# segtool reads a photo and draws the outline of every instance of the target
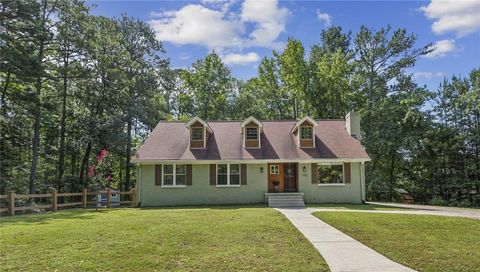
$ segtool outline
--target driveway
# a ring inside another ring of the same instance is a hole
[[[406,208],[410,210],[388,211],[370,211],[373,212],[398,213],[411,214],[416,214],[435,215],[446,216],[463,217],[480,220],[480,209],[468,208],[462,208],[439,206],[426,205],[406,204],[385,202],[366,202],[369,204],[373,204],[393,207]]]

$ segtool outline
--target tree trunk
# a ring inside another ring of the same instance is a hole
[[[87,147],[84,156],[82,160],[82,164],[80,170],[80,180],[83,184],[83,187],[86,188],[88,187],[86,175],[86,173],[88,170],[88,161],[90,154],[92,146],[92,144],[90,140],[87,145]]]
[[[390,173],[389,190],[389,199],[391,203],[393,200],[393,193],[394,181],[394,177],[395,159],[395,153],[397,152],[392,152],[391,157],[391,166]]]
[[[40,99],[42,84],[42,66],[44,50],[44,44],[45,43],[41,42],[39,50],[38,63],[39,67],[35,87],[36,91],[35,96],[34,121],[34,133],[32,143],[32,156],[30,172],[29,181],[29,190],[30,194],[35,193],[35,186],[36,172],[38,157],[38,153],[40,138],[40,124],[41,118]]]
[[[11,73],[9,69],[7,72],[7,74],[4,86],[2,89],[1,100],[2,114],[6,119],[7,113],[6,98],[7,92],[10,82],[11,77]]]
[[[127,125],[126,154],[125,173],[125,189],[127,192],[130,188],[130,168],[131,148],[131,137],[132,123],[132,119],[130,116],[127,121]]]
[[[63,185],[64,179],[65,157],[65,137],[66,115],[67,92],[68,84],[68,73],[69,61],[68,57],[64,57],[64,62],[63,87],[62,100],[62,109],[60,127],[60,138],[59,149],[58,172],[58,182]]]

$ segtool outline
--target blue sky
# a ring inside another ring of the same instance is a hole
[[[92,9],[93,14],[111,17],[119,17],[123,12],[147,22],[155,29],[158,38],[163,42],[173,67],[180,68],[190,66],[196,59],[201,58],[213,50],[217,52],[232,71],[233,75],[242,79],[247,79],[256,75],[259,61],[263,56],[270,56],[273,49],[281,51],[289,36],[301,40],[308,52],[312,45],[319,42],[319,33],[331,25],[341,26],[345,30],[351,30],[354,34],[359,30],[361,25],[376,29],[389,24],[394,28],[404,28],[418,36],[417,48],[430,42],[436,44],[437,50],[429,56],[421,58],[410,72],[416,76],[417,82],[424,84],[433,89],[438,87],[444,77],[450,77],[454,74],[465,76],[474,68],[480,68],[480,0],[454,1],[299,1],[235,0],[203,0],[201,1],[86,1],[97,6]]]

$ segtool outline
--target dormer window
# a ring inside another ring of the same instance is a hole
[[[191,140],[194,141],[203,141],[204,128],[202,127],[192,127],[191,130]]]
[[[258,140],[258,127],[246,127],[246,140]]]
[[[313,132],[312,134],[313,129],[312,126],[301,126],[300,129],[300,139],[303,140],[312,140],[313,138]]]
[[[255,118],[253,117],[249,117],[241,123],[241,127],[243,136],[243,144],[244,148],[260,148],[261,146],[261,134],[263,126],[263,124]]]
[[[200,118],[199,117],[195,117],[187,123],[186,126],[189,130],[190,137],[189,146],[190,149],[206,148],[206,145],[210,134],[214,133],[213,132],[208,124]]]
[[[315,146],[315,128],[318,124],[316,121],[311,118],[307,116],[305,116],[305,117],[298,121],[293,128],[291,132],[295,135],[297,139],[298,147],[303,148],[314,148]]]

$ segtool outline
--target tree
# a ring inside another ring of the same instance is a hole
[[[386,96],[386,88],[387,83],[403,73],[406,68],[412,67],[420,56],[425,55],[433,51],[431,43],[419,48],[413,48],[416,41],[416,36],[412,34],[408,34],[406,29],[399,29],[395,30],[391,34],[392,28],[388,26],[377,31],[371,30],[363,25],[355,38],[356,72],[362,88],[362,92],[365,96],[366,102],[366,106],[370,108],[374,107],[377,102]]]
[[[304,100],[307,87],[308,79],[307,65],[304,59],[304,47],[300,41],[289,38],[285,49],[278,59],[280,76],[283,83],[283,87],[286,88],[287,92],[291,92],[292,98],[293,98],[292,105],[293,118],[297,119],[304,111],[303,106],[303,100]]]
[[[79,77],[82,69],[76,66],[83,47],[82,43],[84,39],[83,26],[82,26],[87,18],[88,10],[82,2],[74,1],[67,1],[61,3],[59,14],[58,35],[58,44],[57,48],[59,61],[59,73],[62,78],[61,106],[60,133],[58,163],[58,186],[62,186],[64,182],[65,162],[65,141],[67,109],[67,102],[69,86],[69,80],[73,77]]]
[[[151,104],[147,103],[155,96],[155,92],[160,88],[159,84],[162,76],[168,68],[168,61],[161,58],[159,54],[164,52],[162,44],[156,40],[154,32],[149,25],[142,21],[123,15],[121,19],[117,21],[117,25],[122,37],[121,42],[126,54],[123,66],[126,82],[125,91],[122,96],[122,103],[121,107],[126,121],[126,140],[125,163],[125,190],[130,190],[130,179],[131,169],[130,161],[132,154],[132,134],[134,119],[140,119],[142,116],[141,112]]]
[[[223,64],[219,56],[215,52],[211,52],[205,59],[198,60],[193,64],[191,69],[186,70],[181,73],[181,77],[183,81],[183,88],[192,96],[193,100],[194,111],[203,119],[209,119],[216,118],[221,119],[225,118],[228,106],[228,98],[232,96],[233,81],[230,70]]]

